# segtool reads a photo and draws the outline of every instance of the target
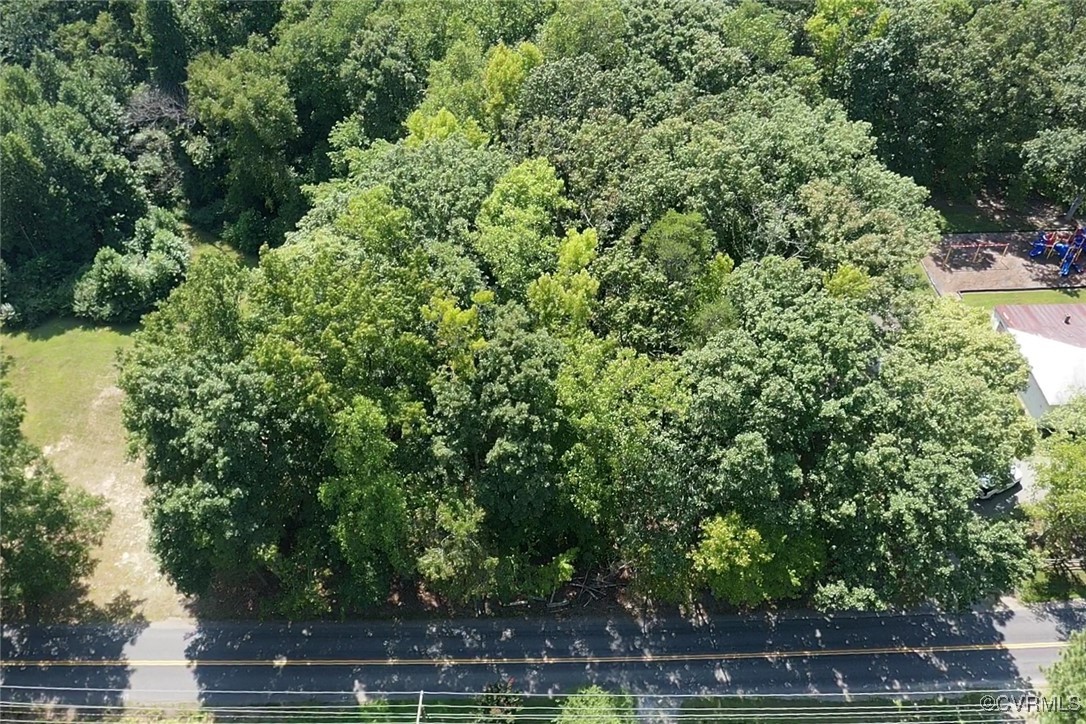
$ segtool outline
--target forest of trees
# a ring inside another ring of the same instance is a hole
[[[953,608],[1008,589],[1032,568],[1024,520],[980,515],[973,504],[978,475],[998,475],[1033,449],[1036,433],[1015,397],[1029,373],[1011,338],[993,331],[984,314],[927,294],[915,268],[941,232],[929,191],[955,196],[986,187],[1017,198],[1039,192],[1071,208],[1086,177],[1086,5],[1052,0],[492,0],[375,0],[20,2],[0,13],[2,320],[11,328],[68,312],[99,323],[143,319],[121,371],[127,429],[146,466],[153,550],[181,592],[203,596],[239,584],[260,592],[268,613],[302,616],[364,611],[403,587],[421,588],[453,604],[547,595],[587,569],[616,569],[641,596],[683,602],[706,593],[735,608],[799,599],[824,608],[874,608],[932,602]],[[210,253],[190,263],[188,227],[216,235],[258,263]],[[1081,548],[1084,529],[1049,515],[1052,540]],[[1081,436],[1053,440],[1081,453]]]

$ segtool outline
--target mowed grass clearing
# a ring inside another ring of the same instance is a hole
[[[115,363],[117,352],[130,346],[133,327],[96,327],[65,319],[50,321],[34,329],[0,336],[2,351],[14,361],[9,374],[15,392],[26,401],[26,416],[23,429],[29,440],[40,447],[59,472],[70,483],[107,498],[114,518],[97,556],[99,563],[89,582],[88,599],[101,608],[130,598],[135,610],[151,620],[187,616],[177,592],[161,574],[148,548],[149,529],[143,515],[144,487],[140,462],[127,459],[125,434],[121,416],[122,391],[116,386],[117,372]]]
[[[1036,304],[1053,304],[1086,303],[1086,289],[1050,289],[1044,290],[1009,291],[1003,292],[966,292],[961,295],[962,300],[967,306],[987,309],[991,309],[998,305],[1011,304],[1021,305]]]

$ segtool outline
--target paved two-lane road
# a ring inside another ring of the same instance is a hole
[[[592,683],[653,695],[742,693],[768,695],[816,692],[824,694],[1018,688],[1038,683],[1071,632],[1086,627],[1086,607],[1065,604],[1040,607],[987,608],[964,614],[712,617],[697,624],[672,617],[642,623],[627,617],[481,619],[441,621],[318,623],[216,623],[4,628],[0,648],[3,664],[2,694],[6,700],[46,696],[71,704],[113,705],[122,703],[197,702],[215,706],[315,698],[345,700],[362,692],[475,691],[500,678],[514,677],[518,689],[539,693],[565,693]]]

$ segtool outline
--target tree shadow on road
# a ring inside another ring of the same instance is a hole
[[[3,700],[6,708],[34,704],[41,710],[66,711],[81,720],[111,715],[118,712],[123,705],[124,690],[128,688],[131,674],[124,651],[149,625],[140,610],[142,602],[122,593],[104,606],[98,606],[78,597],[63,608],[51,611],[51,620],[64,622],[30,627],[5,625],[0,636],[0,657],[5,663],[2,673]],[[37,663],[46,661],[52,665],[44,666]],[[108,665],[93,665],[104,661]]]
[[[204,707],[314,700],[347,703],[390,692],[478,691],[497,679],[512,679],[518,691],[543,696],[564,694],[592,684],[665,700],[682,695],[819,696],[844,698],[875,693],[902,697],[982,689],[1030,689],[1029,672],[1023,675],[1003,633],[1016,611],[997,606],[960,614],[925,613],[900,616],[826,615],[756,619],[714,615],[696,624],[674,616],[647,621],[619,616],[572,619],[485,619],[462,621],[355,622],[348,624],[250,623],[203,623],[188,643],[186,657],[200,661],[193,669]],[[248,665],[214,665],[214,661],[253,662]]]

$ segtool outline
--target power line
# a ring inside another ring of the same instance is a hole
[[[941,689],[841,692],[820,692],[816,691],[773,693],[748,692],[658,693],[623,693],[622,696],[635,699],[700,699],[805,698],[864,697],[883,698],[977,694],[1003,694],[1032,692],[1037,688],[1033,686],[997,688],[963,688]],[[202,695],[265,694],[307,696],[344,696],[417,697],[420,690],[389,690],[369,692],[362,690],[283,690],[263,689],[255,690],[211,689],[199,688],[198,693]],[[131,688],[38,686],[0,684],[0,691],[6,690],[127,693]],[[464,697],[487,696],[487,692],[443,691],[426,689],[425,694],[446,697]],[[139,692],[156,693],[170,693],[191,695],[195,688],[177,689],[157,689],[140,687]],[[509,692],[515,696],[548,697],[552,695],[545,693],[521,692]],[[553,695],[565,699],[593,695],[580,692],[573,692]]]

